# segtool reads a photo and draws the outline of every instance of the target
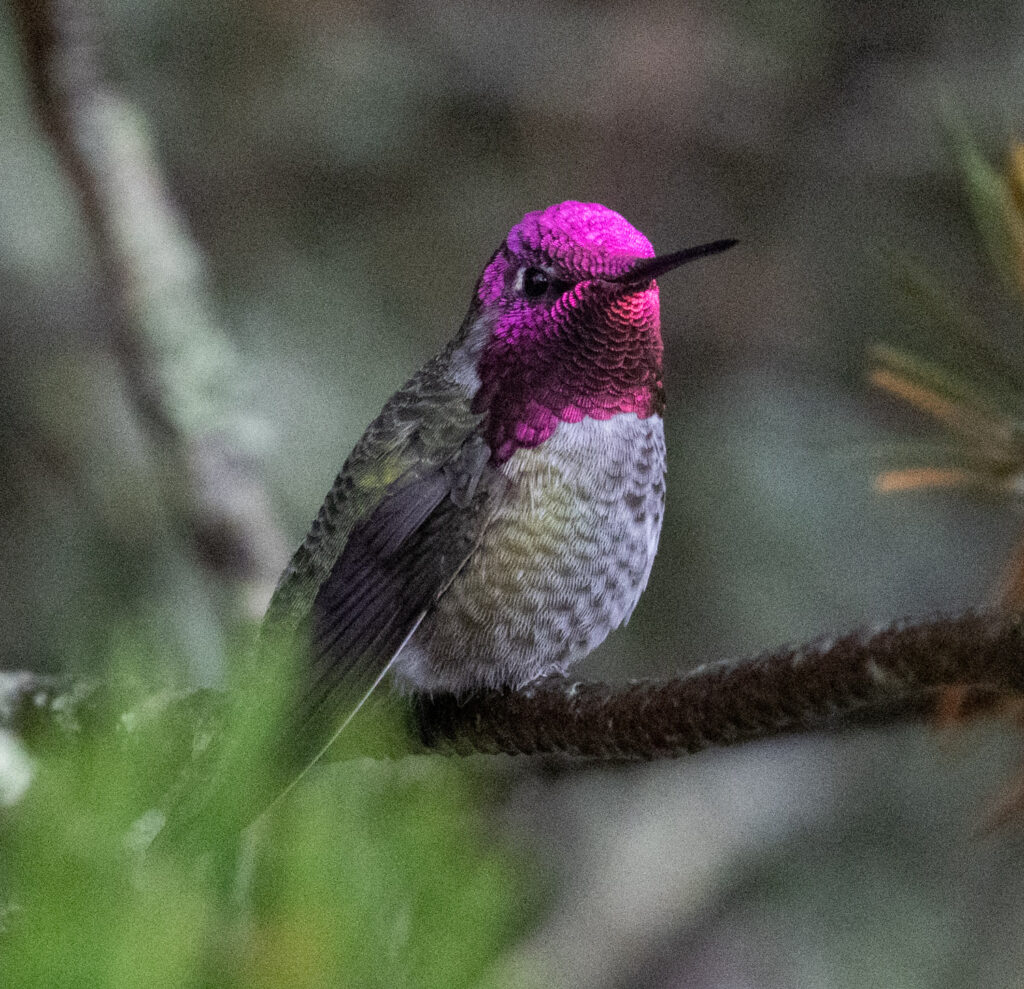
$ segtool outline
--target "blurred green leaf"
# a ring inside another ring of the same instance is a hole
[[[0,965],[4,986],[81,986],[108,989],[143,986],[320,986],[454,987],[474,985],[493,968],[537,907],[529,870],[487,826],[485,792],[466,762],[438,757],[411,757],[397,761],[350,760],[312,772],[244,835],[227,829],[233,806],[246,807],[262,776],[274,777],[262,760],[273,759],[278,742],[257,718],[251,700],[237,707],[248,715],[232,720],[228,751],[247,753],[248,761],[231,761],[235,774],[221,778],[207,836],[197,844],[166,842],[148,850],[134,837],[153,796],[153,781],[168,776],[167,752],[181,750],[181,740],[167,732],[131,730],[39,753],[34,781],[24,798],[0,817],[0,902],[4,928],[0,942]],[[266,691],[260,695],[267,725],[278,724],[272,710],[282,704]]]
[[[1014,293],[1020,293],[1024,287],[1024,220],[1009,181],[990,164],[963,129],[953,134],[957,157],[965,186],[968,204],[991,263],[1006,287]]]

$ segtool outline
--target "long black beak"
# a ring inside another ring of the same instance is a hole
[[[605,280],[613,283],[629,285],[648,282],[673,269],[689,262],[730,249],[738,243],[738,239],[730,238],[714,241],[672,253],[643,260],[623,274]]]

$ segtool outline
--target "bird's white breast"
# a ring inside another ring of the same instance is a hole
[[[663,520],[665,455],[662,420],[657,415],[642,419],[634,414],[620,414],[605,420],[585,419],[577,423],[561,423],[549,439],[536,448],[518,450],[501,468],[510,482],[509,493],[487,529],[477,550],[397,659],[394,668],[398,680],[418,690],[466,690],[488,685],[522,684],[550,672],[561,671],[588,653],[630,616],[648,580]]]

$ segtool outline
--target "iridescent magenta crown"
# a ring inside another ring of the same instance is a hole
[[[566,201],[538,211],[527,213],[519,223],[511,229],[507,238],[508,248],[515,254],[537,253],[564,267],[567,273],[579,276],[599,277],[619,274],[639,258],[654,256],[654,250],[646,237],[618,213],[600,204]]]

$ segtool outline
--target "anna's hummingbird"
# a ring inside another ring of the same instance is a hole
[[[465,693],[481,687],[518,687],[547,674],[565,671],[629,618],[647,582],[660,535],[665,491],[664,398],[657,276],[685,262],[727,249],[736,241],[722,240],[656,258],[648,239],[617,213],[602,205],[569,201],[524,215],[484,268],[458,335],[391,397],[350,454],[301,546],[289,562],[270,604],[265,629],[303,635],[310,662],[300,692],[300,757],[306,764],[322,753],[385,674],[411,691]]]

